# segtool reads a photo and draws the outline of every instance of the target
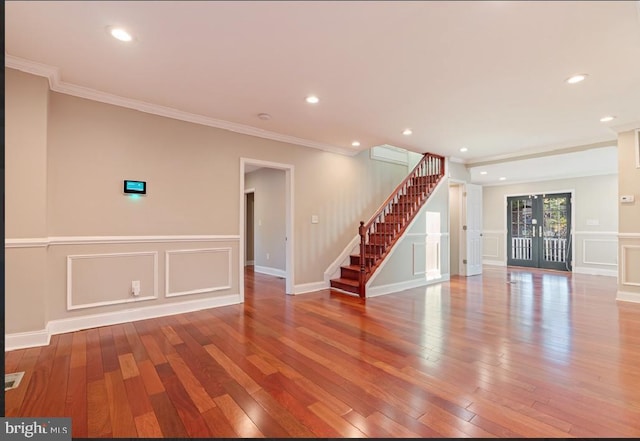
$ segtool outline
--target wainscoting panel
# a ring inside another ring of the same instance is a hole
[[[222,247],[218,248],[175,250],[166,250],[166,297],[172,297],[211,292],[231,289],[232,279],[232,251],[230,247]]]
[[[422,275],[426,274],[426,242],[413,242],[412,246],[413,254],[413,275]]]
[[[583,239],[583,264],[617,266],[618,254],[618,243],[616,239]]]
[[[145,252],[109,253],[102,254],[67,255],[67,309],[71,310],[156,299],[158,295],[158,253],[154,251]],[[140,294],[136,297],[132,293],[132,281],[140,281]]]
[[[502,230],[484,230],[482,238],[482,256],[483,264],[503,266],[506,265],[506,254],[505,244],[506,232]]]
[[[573,234],[573,272],[585,274],[599,275],[617,277],[618,269],[618,233],[614,231],[575,231]]]
[[[640,287],[640,245],[621,245],[622,276],[621,285]]]
[[[483,258],[491,258],[495,259],[500,257],[499,250],[499,238],[494,236],[495,237],[483,237]]]
[[[5,339],[12,348],[43,344],[54,334],[201,309],[236,304],[242,302],[239,235],[164,235],[160,236],[63,236],[11,239],[5,246],[8,296],[5,303],[8,308]],[[135,297],[132,291],[132,281],[140,281],[141,293]]]

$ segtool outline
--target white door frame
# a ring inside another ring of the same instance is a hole
[[[286,237],[285,258],[285,290],[286,294],[294,294],[294,236],[293,231],[294,223],[293,218],[294,208],[294,192],[293,188],[294,178],[294,166],[290,164],[285,164],[241,157],[240,160],[240,221],[239,229],[240,233],[239,254],[239,267],[238,265],[240,285],[239,289],[241,302],[244,302],[244,276],[245,248],[245,237],[246,233],[245,228],[245,171],[246,165],[252,165],[281,170],[285,170],[285,203],[286,207],[285,222]]]

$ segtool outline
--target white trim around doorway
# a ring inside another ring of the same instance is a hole
[[[239,282],[241,302],[244,302],[244,287],[243,278],[245,263],[245,211],[244,202],[245,194],[249,189],[245,189],[245,174],[246,166],[250,165],[281,170],[285,171],[285,193],[286,215],[285,213],[286,224],[285,228],[286,234],[286,238],[285,257],[286,261],[284,275],[286,280],[285,287],[286,294],[295,294],[294,289],[294,189],[294,165],[241,157],[240,162],[240,201],[239,205],[240,209],[239,229],[240,233],[239,272],[241,281]]]

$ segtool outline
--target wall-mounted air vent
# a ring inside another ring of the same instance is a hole
[[[18,387],[24,375],[24,372],[17,372],[19,373],[15,373],[5,374],[5,391],[12,389],[14,389]]]

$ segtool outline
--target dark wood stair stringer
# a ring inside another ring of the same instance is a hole
[[[421,160],[380,207],[367,223],[361,221],[358,231],[360,238],[359,253],[350,255],[349,265],[340,266],[340,277],[330,280],[330,287],[366,298],[366,283],[380,265],[403,234],[413,219],[418,213],[444,175],[444,157],[426,152]]]

